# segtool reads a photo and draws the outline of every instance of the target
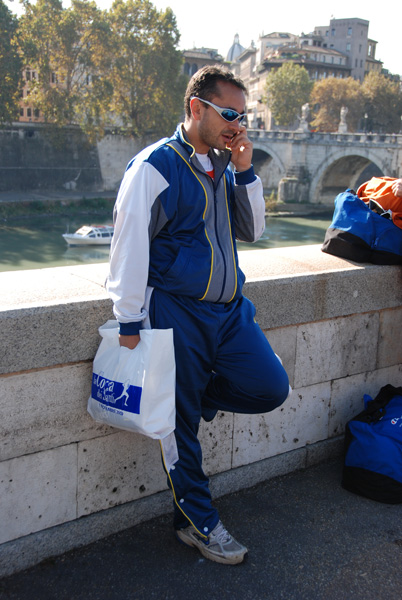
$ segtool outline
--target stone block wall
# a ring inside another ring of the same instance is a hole
[[[111,305],[103,287],[108,265],[89,265],[0,274],[0,531],[0,575],[7,574],[171,510],[171,498],[161,464],[158,441],[96,424],[85,410],[91,382],[91,364],[100,340],[97,328],[112,316]],[[200,436],[203,444],[205,470],[210,476],[213,496],[229,493],[279,474],[306,467],[341,451],[345,422],[361,409],[363,393],[375,395],[384,384],[402,385],[402,276],[400,267],[359,265],[321,253],[319,245],[302,247],[240,252],[240,263],[248,278],[244,293],[256,304],[258,321],[289,373],[294,395],[281,407],[270,414],[249,416],[219,413],[213,423],[201,423]]]
[[[59,131],[46,129],[43,124],[35,123],[16,123],[10,128],[0,129],[0,192],[8,191],[59,190],[70,190],[93,191],[102,189],[102,176],[97,147],[89,143],[85,135],[77,127],[67,127]]]

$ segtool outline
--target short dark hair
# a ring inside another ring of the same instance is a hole
[[[222,82],[229,83],[239,88],[246,94],[247,90],[242,80],[231,72],[218,65],[206,66],[197,71],[191,78],[188,84],[184,99],[184,106],[186,118],[191,116],[190,103],[190,98],[193,96],[202,98],[210,101],[213,96],[219,96],[219,89],[217,83]]]

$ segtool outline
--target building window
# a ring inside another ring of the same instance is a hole
[[[333,56],[332,55],[331,60],[331,61],[333,65],[335,60]]]
[[[25,77],[25,78],[28,82],[31,78],[31,74],[29,70],[26,70]]]
[[[39,109],[35,109],[34,112],[34,114],[35,118],[39,118],[40,114],[40,113]]]
[[[371,57],[372,55],[372,46],[373,45],[369,44],[368,49],[368,56]]]
[[[24,115],[24,109],[22,108],[20,108],[20,116],[23,117]]]
[[[347,43],[346,46],[346,51],[349,52],[350,52],[351,48],[351,44],[349,43]]]
[[[350,36],[352,35],[352,27],[348,27],[348,31],[347,35]]]
[[[331,36],[334,37],[335,35],[335,28],[332,28],[331,31]]]
[[[31,117],[32,116],[32,112],[31,108],[27,108],[27,117]]]
[[[358,67],[358,59],[355,59],[355,67]]]

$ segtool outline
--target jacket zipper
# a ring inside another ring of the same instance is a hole
[[[228,161],[218,180],[217,181],[213,180],[209,175],[206,176],[210,179],[213,188],[214,198],[214,221],[215,235],[217,243],[222,259],[224,268],[224,272],[222,285],[220,294],[216,302],[220,302],[224,292],[226,283],[227,273],[227,264],[219,236],[217,219],[218,211],[217,207],[218,203],[217,197],[217,193],[218,186],[221,180],[225,173],[227,167],[230,161]],[[192,163],[193,167],[201,174],[205,175],[205,172],[199,169]],[[230,237],[232,235],[230,219],[228,222],[229,233]],[[233,295],[236,291],[235,289]]]

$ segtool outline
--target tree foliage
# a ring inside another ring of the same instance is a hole
[[[18,112],[18,101],[21,82],[21,72],[22,64],[19,56],[16,36],[17,20],[2,0],[0,0],[0,29],[1,33],[0,40],[0,124],[11,122],[16,119]]]
[[[110,79],[113,83],[113,95],[111,107],[116,122],[120,123],[134,135],[141,135],[150,131],[167,132],[175,126],[182,110],[182,100],[185,87],[184,78],[178,78],[183,56],[177,47],[180,38],[173,12],[168,8],[164,11],[159,11],[147,0],[116,0],[109,11],[109,18],[112,32],[113,56],[110,73]]]
[[[309,101],[313,83],[310,79],[306,69],[297,65],[292,62],[288,62],[283,64],[280,68],[270,73],[267,78],[265,88],[267,104],[277,124],[285,126],[292,124],[300,114],[302,106]]]
[[[86,133],[93,137],[102,133],[105,127],[110,125],[124,127],[129,134],[139,136],[150,131],[168,133],[180,115],[185,82],[179,76],[182,59],[181,52],[176,48],[180,37],[172,10],[157,11],[149,0],[116,0],[109,11],[101,11],[93,0],[71,0],[70,8],[64,8],[60,0],[37,0],[35,4],[28,0],[23,0],[25,11],[19,22],[21,49],[26,66],[36,71],[38,77],[30,83],[29,103],[42,112],[46,122],[61,126],[78,123]]]
[[[402,93],[399,84],[390,80],[381,74],[374,72],[370,72],[365,78],[362,85],[362,92],[364,100],[364,110],[367,117],[369,130],[385,133],[399,133],[401,126],[402,104]]]
[[[19,30],[25,64],[37,72],[37,78],[30,82],[30,103],[43,114],[46,122],[62,126],[77,122],[87,133],[94,133],[99,129],[108,109],[108,101],[111,96],[111,84],[102,76],[107,59],[109,28],[104,12],[99,10],[94,2],[83,0],[72,0],[70,8],[64,9],[60,0],[39,0],[34,4],[24,0],[25,14],[21,17]]]
[[[331,78],[323,79],[315,83],[311,97],[311,103],[316,107],[315,112],[315,117],[311,124],[315,128],[320,131],[337,131],[340,120],[340,113],[342,106],[348,109],[346,120],[348,131],[354,132],[359,126],[363,108],[363,101],[362,97],[361,84],[357,81],[350,77],[345,79],[335,78]]]

